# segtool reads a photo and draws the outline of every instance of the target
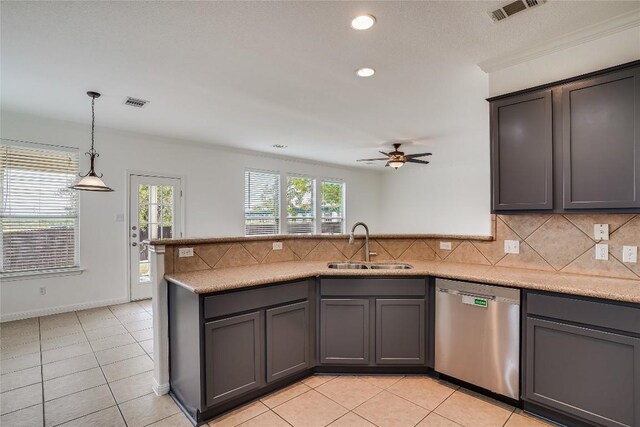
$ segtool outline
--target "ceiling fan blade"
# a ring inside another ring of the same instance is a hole
[[[406,159],[406,162],[409,163],[429,164],[430,162],[422,160],[414,159]]]
[[[418,153],[416,154],[409,154],[405,156],[408,158],[414,158],[418,157],[429,156],[433,154],[431,153]]]
[[[370,159],[361,159],[355,160],[359,162],[364,161],[375,161],[388,160],[388,158],[374,158]]]
[[[380,151],[378,152],[386,156],[390,156],[390,154],[389,153],[385,153],[385,152]]]

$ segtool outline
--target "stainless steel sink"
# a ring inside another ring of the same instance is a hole
[[[371,269],[389,269],[398,270],[411,269],[414,267],[410,265],[402,263],[394,264],[389,263],[389,264],[382,263],[380,264],[370,264],[369,267]]]
[[[364,263],[352,262],[334,262],[328,264],[328,268],[335,269],[368,269],[369,267],[368,265]]]
[[[373,263],[351,262],[333,262],[327,264],[328,268],[335,269],[350,269],[354,270],[371,269],[389,269],[398,270],[411,269],[414,267],[410,265],[402,263]]]

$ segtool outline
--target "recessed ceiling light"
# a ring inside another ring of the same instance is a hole
[[[373,68],[365,67],[357,70],[356,73],[359,77],[369,77],[374,75],[375,74],[375,70]]]
[[[370,15],[360,15],[353,19],[351,23],[352,28],[359,30],[365,30],[371,28],[375,24],[376,20],[374,16]]]
[[[274,148],[279,149],[283,149],[289,147],[286,145],[279,144],[275,144],[271,146]]]

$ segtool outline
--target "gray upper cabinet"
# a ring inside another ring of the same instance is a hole
[[[367,365],[369,361],[369,332],[370,328],[369,299],[321,299],[320,308],[320,347],[321,351],[320,362],[324,364],[356,364]]]
[[[562,212],[590,211],[595,212],[640,212],[640,60],[624,65],[509,95],[504,95],[490,99],[491,149],[491,192],[493,212],[514,213],[545,211]]]
[[[260,387],[264,384],[262,370],[263,364],[261,316],[259,311],[205,323],[204,328],[204,342],[206,365],[205,376],[206,404],[211,406]]]
[[[491,150],[492,172],[492,202],[494,211],[523,210],[548,210],[553,208],[552,121],[552,104],[551,89],[492,102],[491,107]]]
[[[376,364],[411,365],[423,365],[425,361],[426,338],[425,299],[376,299]]]
[[[308,368],[310,364],[310,354],[309,305],[308,301],[297,303],[266,310],[266,358],[267,382],[271,382]]]
[[[635,68],[565,85],[562,89],[563,129],[563,167],[564,209],[605,208],[640,208],[640,70]]]

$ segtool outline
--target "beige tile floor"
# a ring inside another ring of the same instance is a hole
[[[10,427],[31,426],[73,426],[186,427],[192,426],[169,396],[158,397],[151,391],[152,369],[152,316],[150,300],[6,323],[0,324],[0,425]],[[509,406],[446,383],[425,376],[341,376],[315,375],[259,399],[209,422],[210,427],[256,426],[275,427],[283,426],[382,427],[425,426],[512,427],[540,427],[548,425]]]

